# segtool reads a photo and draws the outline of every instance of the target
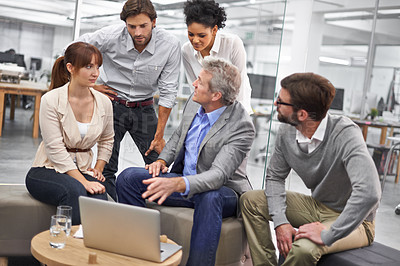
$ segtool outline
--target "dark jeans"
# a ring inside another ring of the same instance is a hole
[[[193,226],[191,234],[190,249],[187,265],[191,266],[194,265],[214,265],[216,253],[219,241],[222,223],[222,219],[236,214],[237,202],[237,193],[228,187],[222,187],[219,189],[196,194],[190,199],[184,198],[181,194],[176,192],[170,195],[162,205],[170,206],[194,208]],[[140,196],[146,191],[147,187],[142,181],[151,177],[144,168],[131,167],[126,169],[118,176],[117,183],[117,190],[119,202],[139,206],[145,207],[145,200]],[[167,178],[181,176],[174,173],[160,174],[160,176]]]
[[[66,174],[58,173],[53,169],[48,169],[44,167],[33,167],[28,172],[25,180],[28,191],[34,198],[40,201],[54,206],[67,205],[72,207],[72,225],[79,225],[81,222],[80,217],[79,202],[78,200],[79,196],[85,196],[107,200],[107,193],[99,194],[92,194],[88,193],[83,185],[78,181],[72,177]],[[99,182],[98,180],[89,175],[83,174],[84,177],[89,181],[95,181]]]
[[[107,193],[117,202],[115,187],[115,181],[116,177],[115,174],[118,170],[118,161],[120,148],[120,144],[126,132],[128,131],[139,150],[146,164],[149,164],[153,162],[157,159],[158,155],[154,150],[147,156],[144,155],[150,146],[156,132],[158,120],[153,106],[152,105],[141,107],[130,108],[113,101],[114,133],[115,131],[114,140],[114,144],[112,154],[108,164],[106,164],[103,174],[106,179],[106,181],[109,185],[110,189]]]

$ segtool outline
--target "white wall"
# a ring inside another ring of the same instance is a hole
[[[394,72],[393,68],[385,68],[375,67],[373,69],[371,83],[370,91],[376,93],[378,96],[378,101],[382,96],[384,100],[386,103],[386,100],[391,83],[393,78],[393,74]],[[399,98],[395,100],[399,101]]]
[[[59,56],[63,53],[63,49],[73,40],[72,34],[73,36],[73,29],[71,28],[60,27],[56,27],[54,32],[53,45],[53,56]]]
[[[42,69],[51,69],[51,62],[53,46],[54,27],[46,26],[37,24],[22,22],[0,21],[0,43],[0,51],[5,51],[11,48],[15,49],[17,53],[24,54],[24,58],[28,69],[29,67],[31,57],[42,58]]]
[[[350,109],[351,99],[353,91],[363,91],[364,80],[365,72],[365,68],[361,67],[353,67],[337,65],[319,65],[319,74],[327,78],[337,88],[344,88],[345,92],[344,101],[344,110],[349,111]]]
[[[21,31],[20,31],[22,23],[15,23],[8,21],[0,21],[0,51],[5,51],[11,48],[15,49],[17,53],[20,53],[20,41]]]
[[[246,48],[248,62],[253,57],[253,53],[256,51],[257,55],[255,56],[256,62],[252,62],[253,66],[253,69],[249,69],[249,72],[256,74],[261,74],[265,75],[276,76],[279,51],[279,45],[258,45],[256,50],[255,45],[247,45]]]
[[[398,45],[394,46],[384,45],[378,45],[376,48],[374,65],[379,66],[396,67],[400,68],[400,46]]]

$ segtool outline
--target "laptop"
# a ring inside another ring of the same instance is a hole
[[[160,242],[160,213],[156,210],[107,201],[103,200],[80,196],[79,201],[82,229],[83,227],[84,246],[124,255],[156,262],[162,262],[182,248],[181,246],[173,244]]]

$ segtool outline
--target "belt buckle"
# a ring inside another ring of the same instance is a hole
[[[126,104],[126,107],[130,108],[134,108],[140,106],[140,103],[139,102],[131,101],[126,101],[125,106]]]

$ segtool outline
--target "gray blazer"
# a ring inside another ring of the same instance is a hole
[[[247,157],[253,141],[255,137],[255,129],[252,120],[244,108],[239,102],[236,102],[226,108],[207,134],[200,145],[196,169],[198,174],[190,176],[186,176],[190,185],[190,191],[188,197],[201,192],[218,189],[223,186],[229,187],[236,191],[239,195],[252,188],[246,174]],[[161,153],[158,158],[164,160],[169,165],[174,162],[171,172],[182,173],[184,160],[184,143],[192,122],[200,106],[190,98],[186,103],[183,114],[183,118],[178,128],[173,134]]]

